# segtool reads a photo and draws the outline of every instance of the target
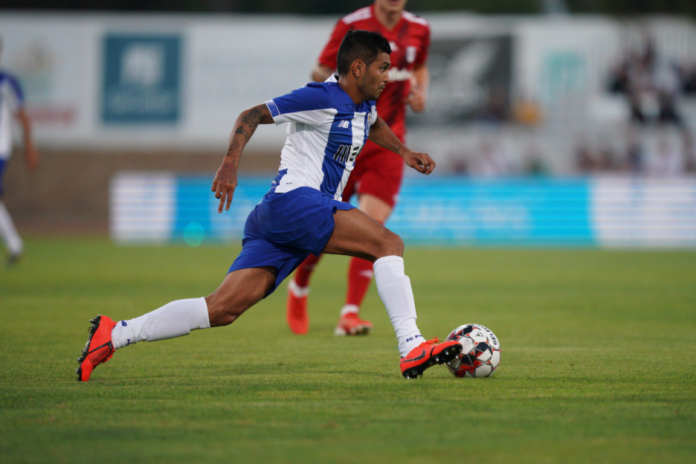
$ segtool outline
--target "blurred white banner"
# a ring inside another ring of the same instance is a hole
[[[122,148],[224,150],[234,119],[243,110],[303,85],[338,18],[286,16],[145,15],[36,15],[11,13],[0,16],[0,28],[4,41],[2,67],[19,75],[27,93],[28,106],[36,122],[36,137],[41,144],[74,148],[118,149]],[[605,132],[615,136],[627,122],[628,106],[626,99],[607,93],[608,75],[626,53],[644,44],[647,30],[656,42],[660,58],[696,62],[696,28],[692,22],[676,18],[652,18],[644,24],[621,23],[604,17],[486,17],[453,12],[448,14],[424,14],[432,26],[431,68],[432,82],[428,112],[409,118],[410,142],[417,149],[437,152],[438,160],[464,165],[481,132],[464,124],[474,120],[505,132],[498,140],[519,139],[514,127],[525,129],[523,143],[514,142],[513,164],[523,165],[528,152],[535,152],[555,173],[572,172],[573,152],[577,136]],[[248,148],[261,151],[280,150],[285,131],[263,126]],[[680,109],[687,126],[694,122],[694,106],[682,101]]]

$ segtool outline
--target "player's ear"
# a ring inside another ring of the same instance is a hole
[[[366,67],[365,63],[361,60],[354,60],[351,66],[351,70],[356,78],[360,78],[365,72]]]

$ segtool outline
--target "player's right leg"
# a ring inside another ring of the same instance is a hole
[[[416,324],[416,308],[409,278],[405,275],[403,256],[404,245],[401,238],[359,210],[354,209],[346,211],[337,211],[334,217],[334,229],[330,239],[324,249],[324,253],[347,255],[362,258],[374,263],[375,280],[379,294],[386,308],[395,331],[401,356],[401,369],[403,377],[412,378],[420,376],[424,370],[435,364],[441,364],[450,360],[461,352],[461,345],[457,342],[437,343],[437,339],[425,341]]]
[[[143,341],[153,342],[187,335],[193,330],[227,325],[233,322],[247,310],[263,298],[274,288],[276,280],[276,269],[268,266],[236,270],[229,273],[216,291],[208,297],[173,301],[157,309],[137,318],[117,322],[106,316],[99,316],[91,321],[90,334],[82,356],[78,359],[79,367],[76,372],[80,381],[87,381],[97,366],[108,361],[116,350]]]
[[[3,202],[0,199],[0,235],[5,243],[7,250],[7,266],[9,267],[17,262],[23,253],[23,242],[16,229],[10,215]]]
[[[359,209],[384,226],[390,216],[396,203],[397,198],[401,183],[404,164],[401,157],[387,150],[372,143],[367,143],[362,153],[359,166],[362,170],[359,183],[356,184],[355,190],[359,199]],[[342,328],[359,327],[365,335],[371,330],[372,324],[368,321],[360,318],[360,310],[364,299],[371,284],[374,274],[373,265],[369,261],[353,257],[349,265],[345,303],[341,309],[339,322],[335,333],[340,334]]]
[[[361,305],[372,281],[374,274],[372,262],[360,258],[352,257],[349,264],[345,304],[340,310],[338,323],[335,330],[336,335],[368,335],[374,326],[370,321],[360,318],[359,314]],[[386,222],[392,211],[392,206],[376,196],[369,194],[359,194],[359,209],[382,225]]]

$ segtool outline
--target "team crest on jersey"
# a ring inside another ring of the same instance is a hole
[[[368,121],[367,127],[370,128],[372,124],[372,115],[370,114],[368,114],[368,116],[367,123]]]

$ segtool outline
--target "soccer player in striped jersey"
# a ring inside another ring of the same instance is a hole
[[[26,165],[29,170],[35,170],[38,166],[38,155],[32,140],[30,120],[24,108],[24,96],[18,80],[12,75],[0,68],[0,235],[5,243],[7,250],[7,268],[17,263],[23,252],[23,242],[16,229],[2,198],[3,186],[3,174],[12,152],[12,137],[13,121],[16,117],[23,129]],[[2,52],[2,42],[0,38],[0,56]]]
[[[174,301],[138,318],[116,322],[103,315],[93,319],[90,335],[77,369],[78,379],[86,382],[96,366],[110,359],[115,350],[142,341],[155,341],[186,335],[192,330],[229,325],[252,306],[267,296],[310,254],[329,253],[362,257],[374,263],[377,287],[395,329],[401,358],[400,365],[403,377],[418,377],[430,366],[450,360],[462,350],[459,342],[424,341],[416,324],[416,310],[409,278],[404,274],[403,243],[399,237],[359,210],[339,200],[356,160],[368,139],[399,154],[409,166],[424,174],[430,174],[436,165],[427,154],[414,152],[403,145],[376,112],[375,101],[388,81],[390,45],[380,34],[364,31],[355,31],[346,35],[338,53],[338,77],[323,83],[313,83],[243,112],[239,117],[231,134],[228,151],[211,187],[220,201],[218,212],[229,209],[237,182],[237,168],[243,149],[259,124],[288,123],[287,138],[281,153],[280,169],[269,191],[250,214],[245,225],[242,251],[234,262],[220,287],[208,297]]]
[[[312,73],[312,78],[317,82],[326,80],[336,68],[337,51],[343,37],[349,30],[367,30],[380,33],[389,41],[392,50],[389,74],[390,81],[377,101],[377,112],[403,143],[405,139],[406,104],[416,112],[424,112],[429,79],[427,61],[430,38],[430,27],[426,20],[404,10],[406,0],[375,0],[373,5],[357,10],[338,21]],[[358,195],[360,209],[381,224],[386,222],[395,206],[402,179],[404,162],[398,155],[368,140],[343,193],[343,200],[348,202],[354,194]],[[355,257],[350,260],[346,296],[335,331],[336,335],[357,335],[368,334],[372,327],[370,322],[359,317],[360,307],[372,280],[374,265],[368,260]],[[320,257],[311,254],[299,267],[288,285],[287,320],[292,331],[298,334],[307,333],[309,326],[307,307],[310,277]]]

